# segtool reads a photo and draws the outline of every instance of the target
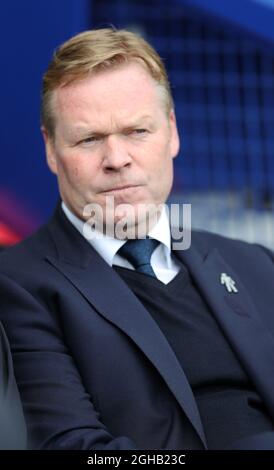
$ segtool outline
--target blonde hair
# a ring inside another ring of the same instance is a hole
[[[52,107],[52,97],[53,91],[60,87],[85,78],[90,74],[98,72],[108,68],[114,68],[126,63],[137,61],[143,65],[158,84],[164,89],[166,105],[169,112],[173,107],[173,102],[171,94],[170,85],[165,67],[160,57],[153,47],[138,34],[125,30],[117,30],[109,28],[93,30],[83,32],[73,37],[61,45],[56,51],[43,78],[42,93],[41,122],[51,137],[54,137],[54,113]]]

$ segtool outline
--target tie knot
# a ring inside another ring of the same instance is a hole
[[[158,240],[147,238],[145,239],[138,239],[128,240],[120,249],[118,253],[129,261],[134,267],[137,271],[146,274],[156,277],[154,272],[151,266],[150,261],[153,252],[159,244]]]

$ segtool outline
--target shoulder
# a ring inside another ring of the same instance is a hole
[[[265,247],[257,243],[251,243],[239,239],[235,239],[207,231],[199,230],[192,230],[192,242],[201,250],[205,252],[211,249],[217,249],[224,257],[229,256],[230,260],[240,261],[241,259],[246,258],[253,260],[267,260],[273,263],[274,259],[274,255],[272,251]]]
[[[43,226],[36,232],[29,237],[13,246],[5,249],[0,252],[0,274],[4,274],[8,277],[16,278],[25,277],[31,272],[32,274],[36,272],[44,262],[46,256],[54,251],[54,244],[52,240],[46,224]]]
[[[44,248],[44,244],[48,245],[49,241],[49,235],[47,231],[47,224],[40,228],[30,236],[26,238],[22,241],[12,246],[0,251],[0,262],[6,259],[10,260],[14,258],[20,257],[29,253],[34,253]]]

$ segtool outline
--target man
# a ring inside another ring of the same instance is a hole
[[[0,450],[24,449],[26,446],[26,431],[22,408],[16,384],[14,377],[12,361],[8,341],[2,326],[0,322]]]
[[[0,424],[0,450],[19,450],[26,449],[27,441],[25,420],[24,419],[22,407],[16,383],[14,376],[12,360],[9,346],[7,338],[1,323],[0,324]],[[6,247],[1,245],[0,245],[0,252]]]
[[[20,400],[17,387],[14,376],[11,354],[7,338],[1,323],[0,324],[0,424],[0,450],[23,449],[26,447],[26,432],[25,423],[22,410],[22,406]],[[4,247],[0,246],[0,251],[4,249]]]
[[[274,406],[274,319],[273,260],[270,253],[260,247],[206,233],[193,233],[189,250],[175,250],[166,211],[158,208],[165,203],[172,185],[173,165],[179,146],[174,109],[165,69],[157,53],[141,38],[131,32],[103,29],[82,33],[63,44],[56,53],[44,77],[42,112],[42,128],[49,168],[57,175],[61,198],[53,218],[33,236],[0,256],[0,283],[2,291],[1,315],[13,349],[16,374],[24,404],[31,446],[40,449],[177,449],[274,448],[273,430]],[[114,217],[109,217],[108,200],[113,201]],[[92,225],[94,237],[85,237]],[[126,231],[128,240],[122,238]]]

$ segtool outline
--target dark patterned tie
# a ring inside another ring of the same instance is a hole
[[[150,261],[153,252],[159,244],[158,240],[147,238],[145,239],[137,239],[129,240],[122,246],[118,252],[118,254],[127,259],[134,267],[136,271],[149,275],[155,278],[157,278],[152,268]]]

